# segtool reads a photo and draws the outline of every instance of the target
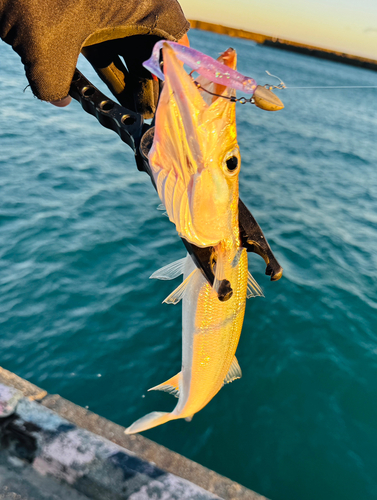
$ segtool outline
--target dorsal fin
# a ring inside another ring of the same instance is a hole
[[[166,392],[178,398],[179,398],[179,382],[181,374],[181,372],[178,373],[178,374],[163,383],[149,389],[148,391],[157,390]]]
[[[150,277],[150,279],[168,280],[172,280],[184,273],[184,267],[187,257],[183,257],[185,258],[180,259],[161,268],[153,273]]]
[[[230,383],[231,382],[242,377],[242,372],[238,362],[235,356],[234,357],[232,363],[228,372],[224,380],[224,384]]]
[[[263,291],[262,290],[256,281],[253,277],[249,271],[248,273],[247,294],[247,298],[256,297],[256,296],[260,296],[264,297]]]
[[[183,296],[191,280],[194,276],[196,273],[200,273],[201,271],[197,268],[190,273],[190,275],[163,301],[163,303],[172,304],[176,305],[175,304],[179,303]]]

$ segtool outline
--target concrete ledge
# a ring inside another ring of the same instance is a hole
[[[56,395],[51,395],[7,370],[0,368],[0,436],[1,440],[0,463],[0,500],[7,498],[46,500],[67,499],[119,500],[128,498],[132,500],[156,499],[173,500],[213,500],[221,498],[225,500],[266,500],[265,498],[238,484],[139,435],[128,436],[124,434],[124,428],[105,419]],[[4,487],[13,488],[15,496],[3,496]],[[39,483],[41,490],[38,497],[34,492]],[[15,481],[14,477],[22,477],[25,482]],[[65,489],[59,497],[59,487]],[[20,485],[25,491],[20,493]],[[3,477],[8,478],[5,485]]]

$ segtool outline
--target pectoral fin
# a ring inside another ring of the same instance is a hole
[[[246,251],[243,247],[240,247],[237,251],[233,260],[231,264],[234,269],[239,263],[239,261],[243,252]]]
[[[178,374],[163,383],[153,387],[148,390],[149,391],[155,390],[167,392],[167,393],[171,394],[176,397],[179,398],[179,382],[181,374],[181,372],[178,373]]]
[[[218,292],[220,286],[224,278],[224,250],[223,252],[220,244],[216,249],[216,255],[215,274],[215,278],[214,282],[213,287],[216,292]]]
[[[184,267],[187,257],[183,257],[185,258],[180,259],[161,268],[153,273],[150,277],[150,279],[168,280],[172,280],[184,273]]]
[[[234,358],[231,365],[227,375],[226,376],[224,380],[224,384],[230,383],[233,381],[242,377],[242,372],[236,357],[234,357]]]

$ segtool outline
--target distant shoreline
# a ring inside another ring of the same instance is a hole
[[[323,59],[331,60],[354,66],[361,67],[375,71],[377,71],[377,60],[375,60],[318,47],[304,44],[257,33],[198,20],[190,20],[191,28],[213,32],[238,38],[242,38],[252,40],[259,44],[280,49],[299,53]]]

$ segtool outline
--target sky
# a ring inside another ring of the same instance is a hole
[[[201,20],[247,30],[352,54],[370,58],[377,59],[377,0],[239,0],[179,0],[187,18]]]

